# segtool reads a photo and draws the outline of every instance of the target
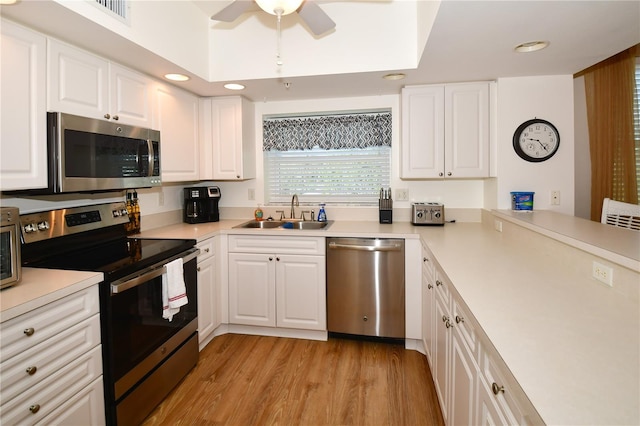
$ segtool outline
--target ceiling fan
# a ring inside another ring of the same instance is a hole
[[[231,22],[235,20],[243,13],[261,9],[268,13],[278,17],[278,23],[282,16],[296,12],[305,23],[314,35],[319,36],[336,27],[335,22],[316,4],[314,0],[235,0],[235,1],[211,17],[212,20],[227,22]]]

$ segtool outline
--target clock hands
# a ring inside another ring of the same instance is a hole
[[[542,147],[545,151],[548,151],[548,149],[546,145],[542,143],[539,139],[527,138],[530,140],[538,142]]]

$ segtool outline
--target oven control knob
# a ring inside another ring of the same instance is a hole
[[[423,213],[422,211],[418,211],[416,214],[416,215],[418,218],[422,218],[423,217]]]
[[[439,212],[435,212],[434,215],[436,218],[440,218],[441,217],[441,213]]]
[[[128,213],[126,209],[122,209],[120,210],[121,216],[127,216],[128,214]]]
[[[24,226],[24,229],[25,233],[29,233],[36,232],[37,230],[37,225],[34,223],[29,223]]]
[[[42,231],[47,230],[51,227],[47,221],[42,221],[43,222],[39,222],[37,225],[38,230]]]
[[[121,211],[119,210],[113,210],[112,213],[113,217],[117,217],[116,218],[121,216]]]

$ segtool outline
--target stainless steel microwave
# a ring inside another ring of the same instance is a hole
[[[17,284],[21,279],[21,252],[20,229],[20,222],[19,209],[14,207],[0,207],[0,289]]]
[[[48,187],[44,190],[28,191],[48,194],[76,192],[97,192],[159,186],[161,183],[160,131],[58,112],[48,112],[47,117],[48,168]]]

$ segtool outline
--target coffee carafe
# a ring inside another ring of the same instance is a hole
[[[184,199],[183,222],[191,224],[210,222],[215,222],[219,221],[219,209],[218,205],[221,195],[219,187],[192,187],[184,188]]]

